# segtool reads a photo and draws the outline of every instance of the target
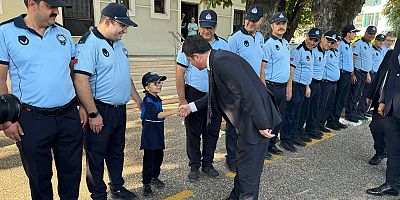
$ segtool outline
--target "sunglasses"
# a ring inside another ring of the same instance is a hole
[[[146,85],[151,86],[156,86],[156,87],[164,85],[163,84],[163,82],[161,81],[157,81],[155,82],[151,82]]]

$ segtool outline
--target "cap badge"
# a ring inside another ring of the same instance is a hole
[[[279,16],[279,18],[284,18],[284,15],[281,13]]]
[[[256,7],[254,7],[251,11],[251,13],[256,14],[258,13],[258,11]]]
[[[316,29],[315,34],[319,35],[320,34],[318,29],[317,31]]]
[[[210,20],[212,19],[212,17],[210,13],[208,13],[205,18],[205,19]]]
[[[335,33],[332,37],[335,38],[337,37]]]

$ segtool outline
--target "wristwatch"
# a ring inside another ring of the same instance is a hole
[[[97,111],[95,112],[91,112],[88,114],[89,118],[96,118],[99,114]]]

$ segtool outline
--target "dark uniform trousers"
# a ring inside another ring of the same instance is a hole
[[[244,134],[239,134],[237,140],[237,155],[237,172],[234,181],[234,187],[230,194],[229,199],[232,200],[257,200],[259,193],[259,185],[260,179],[263,169],[264,163],[264,159],[268,144],[269,139],[264,142],[260,142],[255,144],[251,144],[247,142],[243,136]]]
[[[351,72],[346,72],[348,71],[341,70],[340,78],[337,83],[337,88],[334,102],[332,111],[328,118],[327,123],[328,124],[334,124],[336,125],[339,121],[342,111],[346,104],[348,95],[349,93],[351,81]]]
[[[322,129],[325,125],[325,123],[327,119],[330,115],[332,111],[336,92],[337,88],[337,86],[336,82],[331,81],[327,80],[322,80],[321,87],[321,96],[319,106],[319,110],[317,116],[317,127],[318,129]]]
[[[115,106],[103,103],[99,101],[95,101],[99,114],[102,116],[104,125],[100,133],[96,134],[88,127],[85,137],[85,143],[87,166],[87,170],[86,179],[88,188],[92,198],[103,198],[107,196],[106,191],[107,187],[103,180],[104,170],[104,161],[106,162],[110,180],[110,189],[114,191],[121,189],[124,183],[122,176],[124,157],[125,138],[126,120],[126,106],[124,105]]]
[[[372,120],[369,125],[371,133],[373,137],[374,143],[374,148],[376,152],[376,154],[381,155],[381,156],[386,155],[386,149],[384,140],[385,136],[385,129],[382,127],[385,127],[385,122],[384,117],[377,112],[377,108],[375,108],[372,115]]]
[[[400,120],[397,118],[393,117],[389,115],[384,119],[385,129],[385,140],[388,156],[387,163],[386,178],[386,182],[390,184],[392,188],[398,191],[400,188],[400,132]]]
[[[278,83],[267,81],[266,82],[267,88],[274,94],[275,100],[277,105],[280,112],[280,113],[284,114],[286,103],[286,94],[287,84],[285,83]],[[280,132],[280,127],[276,127],[278,128],[275,130],[273,130],[273,134],[275,134],[275,137],[271,138],[270,137],[269,148],[271,148],[276,145],[278,133]]]
[[[348,101],[346,107],[346,117],[354,117],[359,116],[361,111],[360,108],[359,103],[362,101],[366,101],[366,99],[362,99],[362,94],[364,90],[364,86],[366,81],[367,76],[367,72],[357,69],[355,69],[354,73],[357,79],[356,83],[350,86],[350,91]]]
[[[298,133],[297,131],[298,134],[311,133],[317,132],[317,115],[319,110],[319,106],[321,94],[321,80],[312,79],[312,81],[310,85],[309,86],[311,90],[311,93],[309,98],[305,97],[300,109],[299,122],[298,129],[297,127]],[[307,126],[303,129],[305,122]]]
[[[366,98],[367,98],[366,94],[370,87],[370,83],[365,83],[365,84],[362,95],[361,99],[359,103],[359,114],[364,115],[368,110],[368,106],[366,102]],[[371,80],[372,81],[375,76],[376,73],[374,72],[370,72]]]
[[[79,187],[81,178],[82,166],[83,134],[77,105],[75,99],[68,104],[54,109],[40,108],[24,105],[19,122],[23,130],[24,134],[21,141],[17,143],[21,156],[23,167],[29,179],[32,200],[53,200],[53,193],[51,179],[53,174],[52,169],[52,149],[57,170],[58,184],[58,193],[61,200],[76,200],[79,196]]]
[[[151,150],[144,149],[143,164],[143,170],[142,174],[143,178],[142,184],[150,184],[152,178],[158,178],[160,174],[160,167],[161,167],[164,155],[164,151],[163,149],[159,149]]]
[[[226,145],[227,155],[225,156],[228,163],[236,163],[236,147],[237,135],[237,131],[235,127],[228,121],[226,123],[225,143]]]
[[[199,168],[202,164],[204,167],[212,165],[217,142],[219,136],[219,132],[222,119],[221,114],[217,112],[213,104],[212,107],[212,112],[211,123],[207,128],[207,109],[201,110],[198,111],[189,115],[185,118],[186,132],[186,145],[187,153],[189,160],[189,166],[193,168]],[[186,84],[185,89],[185,97],[188,102],[193,102],[201,98],[207,94],[200,91]],[[203,152],[201,152],[200,147],[201,139],[203,139]]]
[[[299,117],[300,107],[304,99],[304,98],[306,91],[306,86],[302,84],[295,82],[293,82],[292,89],[292,96],[291,100],[286,103],[285,112],[283,116],[283,118],[281,126],[281,132],[280,137],[282,141],[286,140],[290,140],[294,139],[297,135],[297,129],[299,122]]]

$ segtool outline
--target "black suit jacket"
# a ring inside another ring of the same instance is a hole
[[[388,61],[388,71],[386,81],[385,81],[380,100],[380,102],[385,104],[385,109],[384,114],[400,119],[400,66],[399,62],[400,46],[400,41],[398,38],[395,48],[392,52]]]
[[[261,81],[248,62],[238,55],[228,51],[222,50],[211,50],[209,57],[210,70],[209,77],[209,95],[211,95],[211,100],[219,109],[225,119],[229,120],[238,131],[239,136],[244,137],[247,142],[251,144],[255,144],[259,142],[267,142],[268,138],[263,137],[258,130],[272,129],[276,128],[281,122],[281,117],[274,99],[273,95]],[[198,109],[205,109],[209,104],[207,95],[194,103]]]

